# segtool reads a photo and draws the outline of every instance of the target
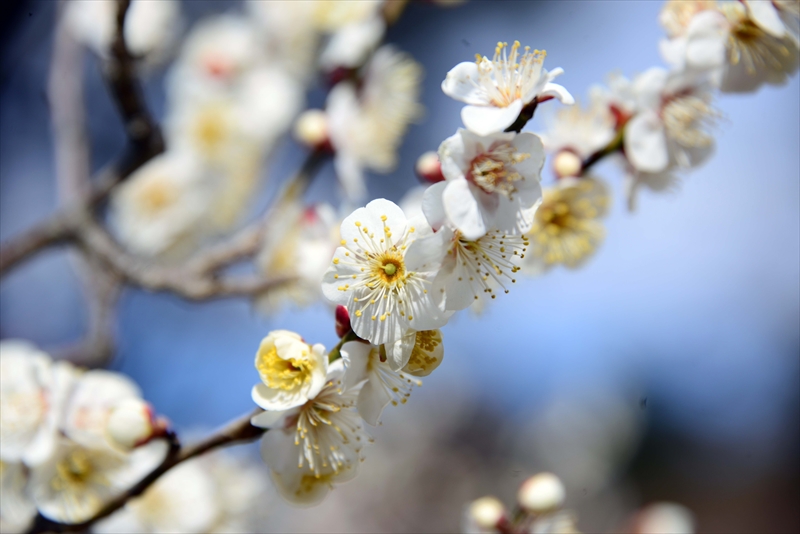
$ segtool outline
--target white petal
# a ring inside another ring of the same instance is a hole
[[[776,37],[783,37],[786,33],[786,29],[775,7],[771,1],[759,0],[746,0],[745,3],[748,9],[750,17],[759,27],[768,33]]]
[[[726,47],[728,36],[729,26],[724,16],[719,12],[712,10],[707,10],[699,13],[693,17],[687,28],[686,59],[688,66],[699,69],[709,69],[721,66],[725,63]]]
[[[446,215],[443,200],[443,192],[448,182],[442,181],[428,187],[425,192],[422,199],[422,211],[431,227],[437,232],[446,220]]]
[[[517,135],[514,139],[512,143],[518,152],[529,155],[530,156],[521,162],[514,165],[516,169],[526,180],[531,179],[541,181],[541,173],[545,160],[545,152],[541,138],[533,133],[524,132]]]
[[[357,409],[362,418],[369,424],[375,426],[378,424],[383,409],[387,406],[391,399],[385,388],[376,383],[377,380],[370,380],[364,385],[359,394],[357,402]]]
[[[388,226],[396,241],[401,238],[407,227],[407,219],[401,208],[396,204],[385,199],[380,198],[374,200],[367,204],[366,209],[370,211],[375,219],[383,223],[377,225],[374,229],[376,233],[383,230],[382,225]],[[384,216],[386,219],[382,220]]]
[[[517,99],[506,107],[482,106],[469,105],[462,108],[461,115],[462,120],[466,128],[474,133],[482,136],[486,136],[495,133],[502,132],[516,120],[522,110],[523,104],[521,99]]]
[[[389,366],[393,371],[397,371],[403,368],[408,362],[416,342],[416,330],[409,330],[403,337],[391,345],[387,345],[386,349]]]
[[[469,282],[469,277],[472,273],[467,273],[467,268],[458,262],[455,255],[448,255],[443,263],[442,269],[438,272],[431,291],[440,302],[439,307],[447,310],[458,311],[466,308],[475,302],[475,294]]]
[[[659,172],[665,170],[669,163],[669,158],[664,127],[657,114],[652,111],[645,111],[636,115],[626,126],[625,137],[625,154],[633,166],[640,171],[649,172]]]
[[[661,39],[659,43],[659,50],[664,61],[676,69],[683,69],[685,64],[687,40],[684,36],[679,38],[669,39]]]
[[[458,230],[462,232],[467,240],[475,240],[483,236],[488,230],[479,205],[472,192],[466,179],[460,179],[448,182],[443,193],[443,202],[448,218]]]
[[[347,198],[351,201],[356,202],[366,197],[367,192],[363,170],[361,165],[356,158],[351,156],[342,150],[338,150],[334,159],[334,168],[337,176]]]
[[[449,71],[441,85],[443,92],[450,97],[468,104],[479,105],[485,105],[489,103],[485,95],[478,84],[479,78],[478,68],[475,62],[462,62]]]
[[[561,102],[566,105],[571,105],[575,103],[574,97],[568,92],[566,88],[558,84],[548,82],[544,86],[543,90],[539,96],[552,96]]]
[[[290,410],[279,410],[275,411],[265,411],[257,415],[252,417],[250,421],[251,425],[262,428],[275,428],[279,429],[283,427],[281,423]],[[255,390],[252,395],[255,396]]]
[[[449,243],[445,234],[441,231],[415,240],[409,247],[406,253],[405,258],[406,267],[409,271],[424,272],[429,272],[437,270],[444,256],[447,252]]]
[[[293,392],[288,392],[280,389],[268,387],[266,384],[261,383],[254,386],[251,391],[251,398],[258,406],[265,410],[271,411],[278,410],[286,410],[303,404],[308,400],[308,396],[299,391]]]
[[[463,171],[468,164],[467,155],[461,128],[454,135],[449,137],[442,142],[438,150],[439,159],[441,163],[442,173],[447,180],[457,179],[463,176]]]
[[[662,95],[669,76],[669,71],[660,67],[652,67],[643,72],[636,77],[633,82],[633,89],[636,95],[638,106],[642,109],[657,109],[660,104]]]
[[[367,369],[370,357],[372,346],[362,342],[355,341],[346,343],[341,349],[342,359],[346,368],[345,375],[345,389],[349,389],[362,381],[367,379]]]

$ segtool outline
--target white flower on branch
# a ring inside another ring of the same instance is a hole
[[[34,468],[31,473],[31,493],[40,513],[50,520],[66,523],[75,523],[87,520],[99,512],[105,504],[128,489],[161,463],[167,453],[167,443],[163,440],[157,440],[136,449],[128,455],[107,449],[96,449],[86,448],[63,438],[59,443],[55,454],[45,463]]]
[[[299,406],[316,396],[325,384],[328,366],[328,360],[323,346],[319,344],[307,345],[297,333],[284,330],[275,330],[263,339],[255,358],[255,364],[263,383],[254,386],[251,394],[254,402],[265,410],[285,410]]]
[[[441,204],[447,219],[467,240],[477,240],[491,230],[496,229],[509,233],[522,234],[530,228],[535,210],[541,199],[541,170],[545,159],[543,145],[538,136],[530,133],[497,133],[483,137],[460,128],[457,133],[444,141],[439,148],[439,156],[446,181],[433,185],[428,193],[432,195],[441,194]]]
[[[720,115],[711,105],[712,97],[711,88],[702,78],[684,73],[674,73],[658,67],[653,67],[636,77],[633,83],[638,102],[638,111],[626,125],[625,136],[625,155],[633,167],[642,172],[659,173],[675,166],[683,168],[695,167],[703,163],[714,151],[714,138],[709,132]]]
[[[693,9],[696,13],[689,17],[671,17],[667,15],[661,17],[672,22],[668,27],[669,39],[661,42],[661,51],[666,61],[678,69],[711,72],[715,82],[723,92],[753,92],[765,83],[776,85],[785,83],[789,75],[797,71],[800,60],[798,37],[800,22],[800,9],[796,1],[781,2],[752,1],[748,2],[726,2],[718,4],[694,3]],[[676,9],[675,4],[668,4],[665,9],[672,11]]]
[[[269,468],[272,481],[283,497],[293,504],[309,506],[320,502],[335,483],[345,482],[355,477],[359,463],[362,459],[361,450],[371,440],[361,427],[361,419],[355,409],[361,384],[350,387],[344,383],[344,364],[341,358],[329,365],[326,383],[317,395],[298,407],[283,411],[267,411],[253,417],[251,423],[255,426],[272,429],[261,438],[261,455]]]
[[[419,101],[422,68],[419,63],[390,46],[383,46],[377,50],[370,61],[364,68],[363,83],[359,85],[350,81],[339,82],[331,91],[327,99],[328,127],[331,142],[336,151],[334,164],[339,179],[347,196],[352,200],[362,199],[366,193],[363,173],[364,169],[385,173],[394,169],[397,163],[397,151],[411,122],[419,118],[423,109]]]
[[[107,441],[106,432],[106,426],[112,410],[122,401],[141,398],[141,391],[135,383],[126,377],[118,373],[99,369],[85,372],[78,380],[66,406],[65,417],[63,426],[64,432],[70,439],[83,446],[97,449],[108,448],[112,445]]]
[[[47,355],[26,342],[13,340],[0,341],[0,460],[13,463],[22,461],[30,467],[48,460],[54,452],[65,403],[74,382],[76,373],[73,367],[65,362],[52,362]]]
[[[319,300],[322,296],[320,284],[340,239],[338,229],[340,221],[332,207],[326,203],[304,208],[299,203],[293,202],[280,207],[281,213],[267,229],[263,247],[257,258],[257,262],[260,272],[267,278],[293,277],[294,279],[257,297],[256,305],[263,313],[273,313],[284,303],[288,301],[298,306],[307,306]]]
[[[185,462],[169,471],[140,496],[130,500],[123,509],[93,525],[92,532],[104,534],[181,532],[185,533],[244,532],[253,531],[254,525],[250,524],[251,516],[256,515],[255,507],[264,507],[266,473],[262,466],[236,458],[223,451]]]
[[[166,255],[178,256],[187,252],[208,229],[208,212],[214,201],[213,183],[209,175],[203,171],[194,155],[186,151],[169,151],[148,161],[115,190],[111,197],[111,223],[117,237],[123,244],[135,253],[147,256]]]
[[[600,219],[606,215],[610,201],[610,195],[604,183],[589,176],[580,179],[568,178],[560,179],[554,186],[546,188],[544,192],[544,199],[536,214],[534,225],[528,235],[530,245],[522,266],[523,271],[532,274],[540,274],[561,263],[569,268],[577,268],[593,254],[604,239],[605,233],[603,225]]]
[[[520,53],[520,43],[515,40],[508,54],[508,43],[498,43],[492,60],[485,56],[478,55],[475,62],[462,62],[449,71],[441,86],[445,94],[468,105],[462,109],[461,117],[466,128],[475,133],[484,136],[503,131],[514,123],[526,105],[538,98],[554,97],[566,104],[572,104],[574,99],[565,88],[551,81],[564,72],[560,67],[549,72],[542,65],[547,52],[526,48]]]
[[[180,2],[173,0],[148,1],[144,0],[133,0],[126,14],[124,34],[126,44],[133,57],[143,57],[149,65],[163,61],[176,42],[181,25],[180,14]],[[74,0],[65,4],[67,23],[75,37],[91,48],[95,53],[102,57],[108,57],[116,35],[117,16],[119,4],[116,0]]]
[[[26,531],[36,514],[36,507],[27,493],[27,470],[21,462],[8,462],[0,460],[0,507],[0,532],[12,534]]]
[[[401,339],[410,330],[429,330],[444,326],[449,316],[438,309],[429,293],[431,281],[438,267],[437,260],[442,253],[424,244],[419,246],[419,237],[430,234],[430,228],[422,217],[408,222],[405,215],[397,205],[384,199],[377,199],[354,212],[343,221],[341,229],[341,246],[337,248],[331,265],[324,277],[322,287],[324,296],[333,303],[346,306],[350,314],[352,328],[358,336],[376,345],[393,344]],[[401,367],[406,362],[397,362],[397,368]]]

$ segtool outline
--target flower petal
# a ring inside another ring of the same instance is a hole
[[[360,391],[357,402],[357,409],[362,418],[369,424],[373,426],[377,426],[383,409],[387,406],[391,399],[389,393],[374,380],[369,380]]]
[[[495,133],[502,132],[516,120],[522,110],[523,104],[522,99],[517,99],[506,107],[480,106],[469,105],[462,108],[461,117],[465,127],[474,133],[482,136],[486,136]]]
[[[485,105],[489,103],[478,83],[480,77],[477,66],[475,62],[462,62],[457,65],[448,72],[445,79],[441,85],[443,92],[450,97],[468,104],[479,105]]]
[[[394,371],[402,369],[408,362],[416,342],[416,330],[409,330],[406,334],[393,344],[386,346],[387,357],[390,368]]]
[[[453,180],[463,177],[463,169],[468,165],[465,143],[460,129],[456,133],[443,141],[438,149],[438,153],[441,164],[442,172],[446,180]]]
[[[688,66],[698,69],[710,69],[722,66],[725,62],[729,25],[723,14],[713,10],[705,10],[694,16],[687,27],[686,36],[686,59]]]
[[[250,421],[251,425],[262,428],[282,428],[282,421],[289,412],[289,410],[279,410],[275,411],[265,411],[252,417]],[[255,395],[255,387],[254,389],[253,395]]]
[[[786,33],[786,29],[775,7],[771,1],[759,0],[744,0],[747,7],[750,17],[756,25],[768,33],[779,38],[783,37]]]
[[[484,236],[488,229],[484,221],[483,215],[479,205],[472,192],[466,179],[460,179],[448,182],[443,193],[443,202],[448,218],[458,230],[462,232],[467,240],[474,240]]]
[[[423,196],[422,203],[422,211],[431,227],[437,232],[447,219],[443,202],[443,193],[447,184],[446,180],[432,185],[427,188]]]
[[[575,103],[574,97],[570,94],[566,88],[558,84],[548,82],[544,86],[543,91],[537,96],[551,96],[557,99],[565,105],[571,105]]]
[[[662,122],[654,111],[644,111],[636,115],[626,126],[625,137],[625,154],[633,166],[640,171],[649,172],[661,172],[669,166],[669,156],[666,141],[666,133]]]

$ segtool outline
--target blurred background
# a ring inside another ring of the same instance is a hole
[[[557,269],[540,278],[521,280],[478,316],[464,311],[444,328],[446,360],[403,407],[387,409],[357,480],[336,489],[318,509],[297,510],[275,500],[265,531],[457,531],[464,503],[490,493],[510,504],[519,483],[534,472],[549,470],[563,478],[583,532],[618,531],[634,509],[656,500],[678,501],[694,511],[700,532],[786,532],[800,529],[798,458],[800,413],[800,85],[796,76],[784,87],[767,86],[754,95],[722,95],[716,104],[726,117],[717,128],[717,152],[710,162],[688,175],[677,192],[659,195],[643,193],[636,213],[628,213],[622,201],[622,175],[611,162],[599,165],[596,172],[614,187],[616,204],[607,220],[607,238],[596,256],[577,272]],[[564,67],[560,83],[585,102],[587,88],[615,70],[629,76],[661,63],[658,52],[660,2],[471,2],[452,9],[413,3],[386,37],[423,64],[425,117],[407,136],[396,173],[369,177],[369,196],[398,200],[416,181],[412,166],[422,152],[434,149],[460,125],[460,104],[446,97],[438,87],[450,67],[479,53],[491,55],[497,41],[515,41],[547,50],[546,68]],[[171,296],[127,289],[119,311],[119,353],[112,366],[140,383],[146,398],[181,429],[211,428],[251,409],[250,388],[258,379],[252,360],[259,342],[271,329],[288,329],[329,347],[337,342],[331,309],[322,304],[265,318],[243,299],[196,304]],[[0,81],[0,240],[15,235],[51,212],[57,204],[46,83],[56,2],[15,1],[2,4]],[[0,337],[28,339],[48,349],[79,339],[88,322],[79,283],[64,250],[52,248],[4,278],[0,287]],[[95,61],[87,55],[84,73],[94,169],[118,155],[126,138]],[[255,215],[282,180],[295,170],[306,151],[287,139],[265,169],[269,183],[253,207]],[[183,2],[186,21],[241,8],[236,2]],[[163,70],[145,79],[146,100],[158,118],[164,114]],[[326,199],[334,190],[333,170],[328,166],[312,187],[309,198]],[[310,106],[323,105],[321,87],[309,95]],[[528,130],[542,128],[543,105]]]

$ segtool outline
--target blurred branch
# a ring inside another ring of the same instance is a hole
[[[170,447],[166,457],[161,465],[128,490],[109,502],[93,517],[81,523],[67,524],[52,521],[38,514],[28,534],[36,534],[46,532],[79,532],[88,530],[95,522],[108,516],[120,509],[131,499],[137,497],[143,493],[164,474],[177,465],[208,452],[224,447],[254,441],[264,434],[268,430],[250,425],[250,418],[264,411],[258,408],[252,412],[233,421],[215,433],[203,440],[191,446],[182,447],[174,434],[169,434]]]

